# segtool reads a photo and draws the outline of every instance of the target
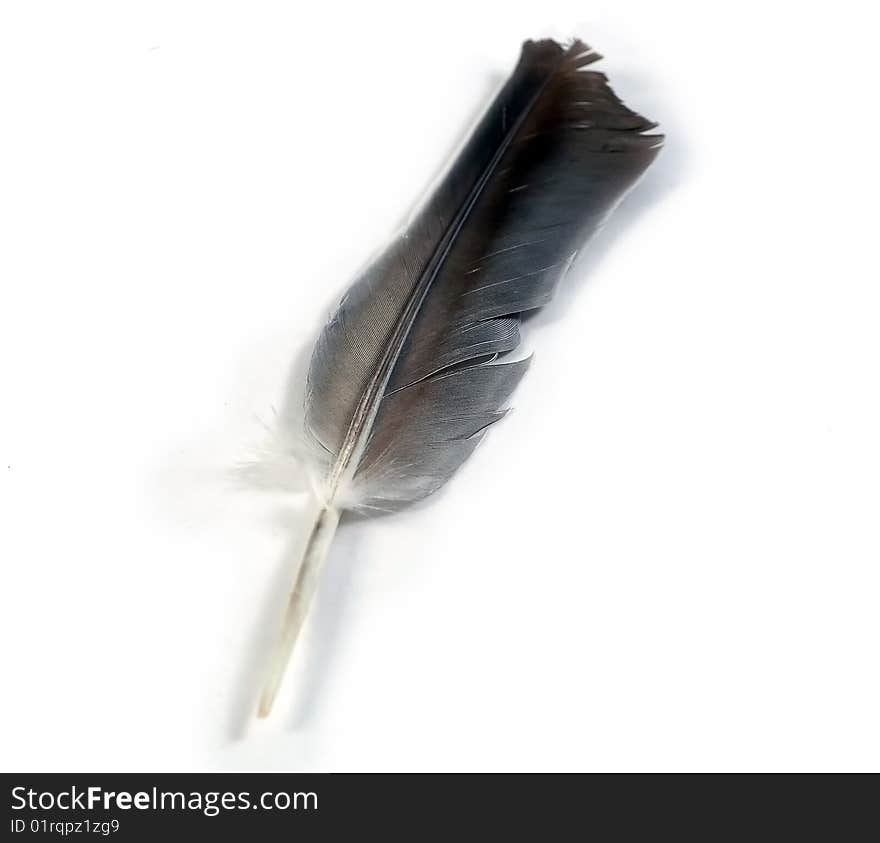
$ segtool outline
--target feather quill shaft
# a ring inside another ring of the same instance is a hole
[[[289,602],[258,713],[264,717],[271,708],[341,512],[352,509],[370,514],[397,509],[429,496],[453,475],[491,426],[504,415],[506,402],[529,362],[506,358],[518,345],[521,314],[546,304],[586,239],[595,232],[655,158],[663,138],[645,133],[656,125],[624,106],[608,85],[604,75],[587,68],[600,56],[578,40],[565,47],[550,40],[524,43],[520,61],[438,185],[407,226],[351,286],[318,339],[310,363],[305,400],[306,464],[315,481],[319,510]]]
[[[268,676],[259,702],[258,717],[265,717],[270,713],[288,662],[306,616],[311,599],[315,591],[319,574],[325,560],[338,524],[340,515],[339,510],[329,507],[319,509],[307,540],[303,555],[286,608],[277,642],[269,666]]]

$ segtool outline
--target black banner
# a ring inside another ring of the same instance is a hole
[[[5,797],[4,839],[15,841],[110,839],[116,841],[190,840],[216,833],[260,841],[289,835],[291,840],[337,839],[340,833],[373,833],[413,840],[443,832],[466,837],[478,831],[491,838],[513,831],[549,840],[597,836],[601,839],[648,840],[664,832],[706,841],[735,834],[738,839],[790,839],[796,831],[833,840],[876,839],[877,817],[872,811],[879,782],[875,776],[786,775],[560,775],[514,774],[422,775],[217,773],[213,774],[2,774]]]

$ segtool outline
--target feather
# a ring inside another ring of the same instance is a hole
[[[596,231],[657,155],[663,137],[646,133],[657,125],[623,106],[601,73],[584,69],[601,57],[578,40],[567,47],[550,40],[526,42],[514,72],[493,101],[439,184],[402,231],[346,292],[313,349],[306,389],[304,421],[308,468],[316,498],[314,523],[284,618],[257,713],[269,713],[341,512],[356,509],[368,514],[394,510],[424,498],[440,488],[471,454],[488,429],[504,415],[506,402],[529,362],[508,357],[520,345],[520,315],[547,303],[585,240]]]

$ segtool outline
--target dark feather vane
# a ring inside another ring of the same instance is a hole
[[[313,588],[317,571],[342,509],[359,508],[366,512],[394,509],[428,496],[445,483],[471,453],[488,428],[504,414],[504,405],[529,363],[504,358],[519,345],[520,314],[546,304],[577,253],[653,161],[663,137],[644,133],[656,125],[628,109],[612,92],[604,75],[585,68],[601,57],[577,40],[567,48],[552,41],[525,42],[519,63],[438,186],[404,230],[348,290],[317,342],[309,369],[305,419],[320,508],[293,594],[259,713],[268,713]]]

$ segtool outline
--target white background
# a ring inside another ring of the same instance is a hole
[[[9,770],[185,769],[452,770],[876,770],[880,764],[880,534],[880,359],[877,194],[876,23],[863,3],[674,2],[205,3],[4,3],[0,15],[0,512],[2,683],[0,765]],[[285,596],[302,527],[302,501],[243,489],[233,470],[265,440],[293,364],[356,269],[397,225],[515,61],[522,38],[581,36],[607,57],[602,66],[625,101],[663,124],[668,147],[574,270],[558,300],[529,325],[527,344],[537,355],[510,414],[446,490],[416,512],[342,527],[274,720],[256,730],[249,717],[263,658]]]

